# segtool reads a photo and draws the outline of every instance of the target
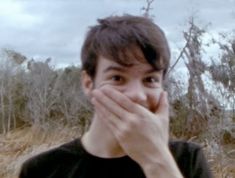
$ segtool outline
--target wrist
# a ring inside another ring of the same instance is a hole
[[[146,162],[142,165],[141,166],[147,178],[183,178],[183,177],[172,155],[169,149],[167,148],[166,148],[162,155],[159,156],[152,159],[151,161],[147,162]]]

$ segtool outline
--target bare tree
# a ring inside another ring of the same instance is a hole
[[[230,38],[225,35],[221,34],[220,37],[221,35],[222,40],[216,41],[218,40],[214,40],[214,43],[218,45],[223,53],[219,56],[220,60],[210,59],[212,60],[211,64],[208,68],[215,86],[218,93],[218,97],[224,102],[221,102],[221,103],[224,109],[223,119],[221,122],[224,131],[227,135],[227,140],[228,141],[224,140],[225,142],[229,142],[229,140],[235,142],[235,46],[234,37],[230,37]],[[220,41],[225,41],[224,43]]]
[[[72,66],[66,68],[59,74],[56,86],[57,90],[57,94],[58,93],[60,97],[59,98],[58,108],[62,115],[64,119],[68,124],[72,124],[72,125],[76,124],[80,126],[81,132],[83,132],[87,129],[90,122],[89,117],[90,119],[90,115],[92,112],[91,107],[89,104],[82,91],[80,81],[80,69],[77,67]]]
[[[151,17],[150,12],[150,10],[154,9],[151,7],[153,2],[155,1],[153,0],[146,0],[146,6],[144,7],[142,7],[143,12],[144,10],[143,15],[145,17]]]
[[[52,94],[52,90],[54,89],[54,83],[56,79],[57,75],[49,65],[49,61],[48,59],[44,61],[46,62],[35,62],[34,60],[30,60],[28,63],[28,72],[25,76],[25,93],[24,93],[27,99],[27,108],[30,120],[34,123],[33,124],[39,125],[43,125],[49,118],[50,113],[50,109],[56,101],[56,96],[55,98]]]
[[[17,94],[19,83],[20,85],[20,79],[22,75],[22,69],[20,65],[21,64],[27,59],[24,56],[19,53],[18,53],[13,50],[6,50],[6,49],[2,51],[1,61],[0,74],[0,111],[1,115],[0,116],[1,122],[0,127],[1,125],[0,132],[7,133],[11,128],[15,128],[17,124],[17,106],[15,106],[15,104],[18,100],[19,98]]]

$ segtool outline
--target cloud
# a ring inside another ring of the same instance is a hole
[[[31,15],[32,14],[26,13],[23,10],[23,5],[18,1],[8,0],[10,1],[4,1],[0,3],[0,14],[1,28],[28,28],[33,26],[38,22],[40,21],[40,17]]]
[[[43,60],[48,57],[52,57],[52,62],[61,66],[73,64],[79,64],[80,48],[87,30],[89,26],[95,24],[97,18],[101,18],[106,16],[127,13],[140,15],[144,12],[140,10],[145,4],[145,0],[92,0],[88,1],[84,0],[69,0],[65,1],[61,0],[36,0],[32,1],[20,0],[6,0],[0,2],[0,48],[11,48],[24,54],[30,58],[35,57]],[[234,18],[230,17],[231,13],[235,11],[234,1],[230,0],[225,0],[222,2],[219,0],[209,0],[205,1],[201,0],[182,0],[178,1],[164,0],[156,0],[150,13],[154,15],[154,20],[165,30],[170,43],[179,45],[183,44],[182,39],[182,32],[186,27],[186,23],[187,19],[193,12],[198,11],[199,21],[203,24],[210,22],[213,24],[214,31],[221,28],[231,29],[235,29],[234,24]]]

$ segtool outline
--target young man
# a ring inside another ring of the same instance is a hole
[[[20,173],[20,178],[138,178],[210,178],[211,175],[201,149],[195,144],[184,142],[175,142],[169,141],[168,133],[169,113],[167,94],[163,88],[163,82],[169,63],[170,57],[170,53],[166,38],[162,30],[148,18],[128,15],[122,16],[113,16],[97,21],[100,23],[90,28],[84,43],[82,50],[82,85],[84,92],[94,107],[94,113],[91,125],[88,131],[80,138],[56,148],[41,154],[25,162]]]

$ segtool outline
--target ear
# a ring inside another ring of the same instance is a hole
[[[83,70],[81,74],[81,82],[83,91],[85,95],[89,98],[91,97],[91,92],[93,89],[93,81],[90,75],[88,75],[86,71]]]

